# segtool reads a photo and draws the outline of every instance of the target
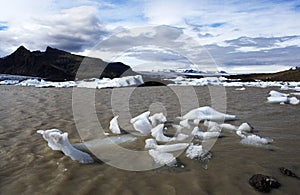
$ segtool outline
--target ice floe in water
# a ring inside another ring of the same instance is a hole
[[[267,97],[267,102],[271,103],[280,104],[292,104],[294,105],[299,104],[299,100],[295,97],[290,97],[289,98],[290,94],[282,93],[273,90],[269,92],[270,97]]]
[[[104,88],[111,88],[122,87],[135,86],[143,84],[145,84],[141,75],[137,75],[135,76],[128,76],[119,78],[109,79],[110,78],[96,79],[97,78],[87,80],[77,81],[70,81],[58,82],[46,81],[42,79],[32,78],[31,78],[24,80],[4,80],[0,82],[0,85],[13,85],[22,86],[43,87],[54,87],[63,88],[74,87],[91,88],[95,88],[99,89]]]
[[[99,89],[104,88],[111,88],[124,87],[140,85],[144,83],[143,79],[141,75],[137,75],[135,76],[129,76],[118,78],[111,79],[107,78],[99,79],[94,78],[94,79],[79,81],[77,83],[77,87],[88,88],[95,88]]]
[[[226,87],[239,87],[239,89],[244,90],[243,88],[246,87],[257,87],[261,88],[272,87],[278,87],[289,86],[288,89],[291,89],[296,90],[290,87],[298,87],[300,86],[300,82],[292,82],[272,81],[259,81],[247,82],[243,82],[236,80],[232,80],[222,77],[207,77],[196,79],[198,78],[188,78],[178,77],[174,79],[168,79],[174,82],[174,84],[168,84],[171,86],[203,86],[216,85],[220,85]]]
[[[48,143],[48,145],[51,149],[61,151],[67,156],[74,160],[84,164],[93,163],[94,159],[87,153],[81,151],[72,146],[69,141],[68,137],[68,133],[64,132],[64,133],[61,131],[57,129],[53,129],[49,130],[39,130],[36,132],[44,136],[43,137]]]
[[[117,120],[119,116],[118,115],[114,117],[110,122],[110,124],[109,129],[110,129],[112,133],[117,134],[121,134],[121,129],[120,131],[119,125]]]
[[[42,88],[43,87],[52,87],[63,88],[74,87],[78,85],[73,81],[57,82],[46,81],[42,79],[27,79],[15,85],[20,86],[29,86]]]

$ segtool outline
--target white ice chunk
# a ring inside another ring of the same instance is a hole
[[[295,97],[291,97],[290,99],[289,97],[289,103],[294,105],[299,104],[299,100]]]
[[[174,140],[174,138],[168,137],[163,134],[164,124],[160,124],[151,130],[151,134],[157,141],[162,142],[169,142]]]
[[[109,129],[110,129],[112,133],[117,134],[121,134],[121,133],[118,122],[117,120],[119,116],[118,115],[114,117],[110,122],[110,124]]]
[[[233,125],[224,123],[222,124],[220,124],[219,127],[223,130],[232,131],[236,131],[237,129],[237,127]]]
[[[149,117],[149,119],[152,125],[152,127],[156,127],[158,124],[165,123],[167,120],[165,116],[164,117],[163,113],[155,113],[155,114]]]
[[[158,145],[156,141],[153,139],[148,139],[144,141],[146,142],[145,147],[147,149],[154,149],[161,152],[172,152],[180,150],[183,150],[189,146],[189,144],[187,143],[180,143],[164,145]]]
[[[239,131],[248,132],[252,132],[254,128],[248,123],[242,123],[238,128],[237,130]]]
[[[187,148],[186,153],[186,157],[191,158],[189,159],[194,159],[200,157],[206,153],[203,149],[202,146],[203,145],[194,145],[192,144]]]
[[[270,96],[275,97],[288,97],[289,95],[290,94],[282,93],[278,92],[278,91],[273,90],[269,92]]]
[[[130,124],[131,122],[132,124],[138,120],[146,120],[147,118],[147,121],[150,115],[150,111],[147,111],[135,117],[130,120]]]
[[[254,135],[251,135],[247,136],[240,141],[241,144],[254,145],[259,146],[268,144],[272,142],[273,142],[273,140],[269,138],[263,138],[259,136],[252,134]]]
[[[172,155],[174,154],[162,152],[152,149],[148,151],[150,155],[157,164],[164,165],[172,166],[172,165],[176,164],[176,158]]]
[[[271,96],[267,98],[267,100],[269,103],[286,104],[299,104],[299,100],[295,97],[289,97],[289,94],[281,93],[273,90],[269,93]]]
[[[81,151],[73,147],[70,143],[68,137],[68,133],[64,132],[63,134],[60,130],[54,129],[52,129],[50,130],[43,131],[43,130],[36,131],[41,134],[42,134],[44,139],[47,141],[49,146],[54,150],[58,150],[62,151],[65,155],[71,158],[71,159],[79,162],[85,164],[94,162],[94,159],[87,153]]]
[[[237,88],[234,90],[243,91],[247,88],[243,87],[241,88]]]
[[[269,96],[271,97],[267,97],[267,101],[270,103],[280,104],[281,103],[287,103],[289,102],[288,97],[284,96]]]
[[[63,132],[61,130],[57,129],[51,129],[49,130],[38,130],[37,133],[41,134],[43,136],[44,140],[46,140],[48,142],[48,146],[53,150],[56,150],[61,151],[61,147],[57,146],[57,144],[55,140],[52,140],[54,139],[50,136],[54,133],[57,133],[62,134]]]
[[[216,138],[220,136],[220,132],[214,131],[209,131],[203,132],[199,127],[195,127],[192,132],[191,134],[197,137],[197,138],[205,140],[208,139]]]
[[[130,120],[131,124],[132,123],[135,130],[138,131],[143,134],[146,135],[150,134],[151,128],[152,130],[152,125],[150,123],[149,118],[148,120],[150,113],[150,111],[146,111],[148,112],[145,112]]]
[[[184,119],[195,120],[193,119],[208,120],[214,121],[231,120],[235,120],[236,117],[233,115],[229,115],[219,112],[208,106],[204,106],[204,107],[197,108],[190,111],[182,117],[180,118]]]

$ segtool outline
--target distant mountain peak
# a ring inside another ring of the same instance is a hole
[[[47,46],[45,53],[69,53],[70,55],[70,53],[65,51],[50,47],[51,46]]]
[[[13,53],[23,54],[21,53],[30,53],[30,51],[22,45]]]

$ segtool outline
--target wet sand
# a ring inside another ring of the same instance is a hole
[[[239,144],[240,139],[234,134],[229,132],[224,133],[225,137],[218,139],[211,151],[213,156],[206,169],[197,161],[187,159],[183,154],[178,158],[185,164],[185,168],[162,168],[142,172],[121,170],[103,163],[83,165],[73,161],[59,152],[51,150],[36,130],[56,128],[67,131],[71,142],[78,142],[80,138],[76,130],[72,108],[72,88],[41,88],[10,86],[0,86],[1,93],[0,110],[0,186],[1,194],[66,194],[70,193],[81,194],[243,194],[259,194],[248,184],[248,180],[253,174],[260,173],[273,176],[283,185],[278,189],[272,190],[272,194],[297,194],[299,190],[299,180],[281,175],[278,168],[282,166],[293,170],[296,174],[300,175],[300,123],[299,119],[300,113],[299,105],[275,105],[266,103],[266,98],[271,88],[262,89],[258,88],[248,88],[244,91],[237,91],[233,88],[226,88],[227,113],[236,115],[240,119],[230,123],[238,125],[244,122],[248,122],[258,130],[257,135],[273,138],[274,142],[268,147],[260,147],[248,146]],[[132,93],[129,101],[117,94],[133,88],[97,90],[95,98],[97,115],[102,127],[106,130],[113,115],[111,101],[111,94],[115,93],[117,102],[129,102],[129,112],[133,116],[149,109],[158,109],[163,106],[170,120],[181,114],[180,102],[174,93],[168,87],[145,87],[135,89]],[[206,87],[196,87],[195,90],[198,96],[200,106],[211,105],[211,97]],[[113,104],[113,111],[117,113],[128,109],[125,105],[120,104],[117,108]],[[184,87],[177,87],[188,105],[190,94],[184,94]],[[143,140],[133,145],[138,150],[143,148]],[[196,102],[190,102],[191,108]],[[131,127],[124,125],[125,129]]]

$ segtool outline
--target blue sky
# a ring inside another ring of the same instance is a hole
[[[214,59],[219,67],[230,72],[265,72],[281,70],[293,66],[299,65],[300,37],[300,0],[253,0],[249,1],[235,0],[193,0],[189,1],[181,0],[133,0],[129,1],[113,0],[98,1],[92,0],[45,0],[35,1],[9,0],[1,3],[0,14],[0,56],[8,55],[21,45],[31,50],[44,50],[47,45],[75,53],[87,55],[95,48],[96,44],[123,30],[146,26],[166,25],[174,28],[164,28],[164,33],[172,37],[172,33],[180,33],[189,35],[198,40],[200,45],[206,48]],[[131,50],[120,59],[132,64],[142,61],[143,56],[151,61],[151,56],[159,63],[160,58],[165,61],[168,56],[172,59],[180,59],[167,52],[151,48],[142,51]],[[117,45],[119,39],[109,41]],[[143,37],[139,37],[139,44],[143,44]],[[130,60],[125,61],[124,56],[130,56]],[[128,38],[128,42],[134,42],[134,38]],[[107,51],[114,48],[110,45]],[[154,53],[158,55],[150,55],[149,52]],[[104,59],[106,56],[96,56]],[[99,54],[105,54],[99,50]],[[181,61],[181,65],[185,62]]]

